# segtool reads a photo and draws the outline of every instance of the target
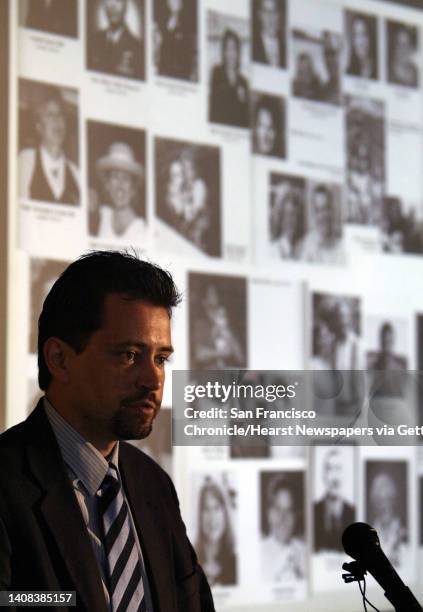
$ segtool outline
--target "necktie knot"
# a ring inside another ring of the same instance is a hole
[[[101,500],[100,504],[100,508],[103,513],[106,511],[110,504],[117,496],[121,488],[120,483],[116,475],[116,473],[113,467],[109,466],[109,469],[100,486],[98,492]]]
[[[120,488],[120,484],[118,479],[114,474],[109,467],[109,472],[107,473],[100,486],[100,490],[105,491],[109,489],[110,488],[118,489]]]

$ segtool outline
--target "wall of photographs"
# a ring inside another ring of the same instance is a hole
[[[11,3],[12,59],[10,241],[8,384],[7,424],[15,424],[30,412],[38,395],[36,353],[37,317],[46,292],[66,263],[88,249],[133,248],[170,269],[186,298],[173,319],[173,342],[177,350],[169,369],[242,368],[271,370],[303,368],[423,370],[423,13],[394,3],[369,0],[21,0]],[[358,589],[342,584],[340,534],[346,523],[363,519],[376,525],[384,548],[406,581],[421,594],[423,464],[417,447],[290,447],[284,446],[170,447],[171,395],[168,384],[164,406],[152,436],[140,444],[174,475],[188,531],[213,588],[218,610],[360,610]],[[404,399],[399,382],[386,390],[386,398]],[[371,588],[372,601],[383,606],[383,595]]]

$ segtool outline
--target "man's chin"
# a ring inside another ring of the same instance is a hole
[[[133,428],[129,428],[124,430],[119,430],[114,432],[118,439],[123,441],[128,440],[141,440],[149,436],[152,430],[152,424],[147,427],[143,427],[142,429],[138,428],[137,429]]]
[[[113,424],[113,433],[117,436],[119,440],[140,440],[145,438],[149,436],[153,429],[153,425],[154,417],[145,421],[131,422],[133,423],[127,422],[118,421]]]

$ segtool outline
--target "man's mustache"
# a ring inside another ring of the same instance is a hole
[[[159,403],[155,396],[155,392],[147,388],[143,391],[141,391],[134,395],[130,396],[121,401],[121,404],[124,405],[139,403],[145,401],[151,403],[155,405],[155,407],[159,407]]]

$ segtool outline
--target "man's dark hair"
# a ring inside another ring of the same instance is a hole
[[[90,336],[102,326],[104,300],[108,294],[116,293],[127,299],[143,300],[153,305],[166,308],[170,318],[173,308],[180,302],[181,298],[170,273],[156,265],[139,259],[136,255],[125,252],[111,251],[93,251],[82,256],[68,266],[56,281],[45,299],[38,323],[38,377],[40,389],[46,390],[51,380],[51,376],[44,358],[43,351],[44,344],[48,338],[55,336],[66,342],[78,353],[82,352],[88,343]]]
[[[257,102],[254,113],[254,125],[258,124],[257,123],[258,115],[261,110],[266,110],[272,117],[273,123],[276,130],[280,121],[279,116],[280,115],[278,106],[277,105],[277,101],[269,96],[261,96]]]
[[[293,501],[295,500],[295,488],[292,482],[287,478],[281,475],[275,477],[270,481],[267,492],[267,501],[268,507],[272,507],[274,503],[277,496],[281,491],[288,491]]]
[[[230,28],[226,28],[223,34],[221,42],[222,59],[222,63],[224,63],[224,53],[229,40],[233,40],[237,48],[238,58],[238,70],[239,68],[241,48],[241,43],[239,35],[234,30]]]
[[[381,325],[380,332],[380,340],[382,344],[384,336],[388,333],[394,334],[394,330],[393,325],[389,322],[385,322]]]
[[[66,104],[59,88],[55,86],[46,86],[42,91],[42,95],[40,95],[39,99],[35,100],[33,107],[35,122],[38,122],[40,117],[44,110],[45,105],[52,101],[54,102],[61,108],[63,115],[66,115]]]

